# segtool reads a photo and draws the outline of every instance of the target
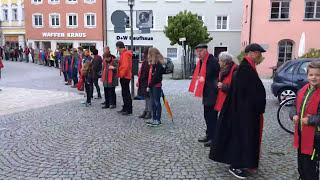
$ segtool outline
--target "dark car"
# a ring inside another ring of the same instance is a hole
[[[167,73],[173,73],[174,67],[174,65],[171,59],[169,58],[164,58],[165,64],[164,65],[165,69],[165,73],[169,74]]]
[[[311,59],[307,58],[309,59],[301,59],[291,60],[286,62],[277,69],[275,73],[273,78],[273,82],[271,86],[272,94],[273,92],[274,96],[278,98],[279,102],[280,102],[290,97],[295,97],[298,90],[300,89],[308,82],[307,77],[307,67],[310,62],[315,61],[320,61],[320,59]]]

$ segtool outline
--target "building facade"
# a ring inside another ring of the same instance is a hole
[[[243,15],[241,43],[243,49],[248,43],[253,42],[262,44],[267,51],[264,55],[265,59],[263,63],[257,67],[261,76],[270,77],[272,74],[272,68],[278,66],[286,61],[293,59],[298,58],[298,55],[300,40],[303,33],[305,34],[305,51],[307,51],[311,48],[320,48],[319,34],[320,26],[320,0],[301,0],[297,1],[291,0],[270,0],[266,1],[256,0],[243,0]]]
[[[134,37],[134,52],[139,55],[140,60],[141,59],[144,48],[153,46],[158,48],[164,56],[172,59],[175,65],[175,69],[179,66],[176,66],[181,62],[180,58],[182,54],[181,48],[177,45],[171,46],[169,40],[164,33],[164,27],[167,25],[169,16],[174,16],[181,11],[187,10],[198,15],[199,19],[203,20],[205,25],[208,27],[208,31],[213,39],[208,45],[210,52],[217,55],[221,51],[228,51],[236,56],[240,51],[241,23],[242,12],[241,8],[242,2],[241,0],[135,0],[133,17]],[[126,45],[130,45],[130,28],[129,19],[125,33],[114,33],[114,26],[111,20],[112,14],[117,10],[123,10],[129,17],[129,8],[127,0],[107,0],[107,44],[113,51],[116,42],[122,40]],[[144,20],[139,12],[140,11],[148,11],[152,10],[153,17],[152,22],[152,27],[149,34],[142,34],[137,27],[137,23],[138,23]]]
[[[25,43],[25,32],[24,11],[24,4],[23,0],[0,0],[1,15],[0,16],[1,21],[0,28],[0,38],[1,36],[0,46],[6,45],[13,48],[21,46],[22,47],[24,47]]]
[[[54,50],[62,48],[77,48],[81,46],[86,49],[91,49],[97,48],[100,54],[102,54],[104,42],[104,33],[103,29],[104,23],[104,18],[103,13],[105,8],[104,5],[104,1],[98,0],[28,0],[25,4],[25,14],[27,15],[25,20],[26,26],[26,35],[28,46],[38,49],[46,49],[50,48]]]

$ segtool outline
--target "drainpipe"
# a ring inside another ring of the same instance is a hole
[[[106,13],[105,8],[106,8],[105,5],[106,4],[105,1],[107,0],[102,0],[102,24],[103,28],[102,26],[103,32],[102,31],[103,41],[103,49],[101,50],[104,50],[105,44],[105,37],[106,29],[105,28],[106,24],[105,19],[106,14],[105,11]]]
[[[249,44],[251,44],[252,34],[252,26],[253,12],[253,0],[251,0],[250,15],[250,21],[249,36]]]

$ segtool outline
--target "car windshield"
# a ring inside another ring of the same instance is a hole
[[[292,62],[288,61],[284,63],[279,67],[278,67],[276,72],[279,73],[281,71],[282,71],[283,68],[287,67],[288,64]]]

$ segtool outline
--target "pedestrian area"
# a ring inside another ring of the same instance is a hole
[[[174,122],[168,119],[165,109],[163,107],[163,126],[153,128],[146,126],[144,121],[138,118],[144,106],[143,101],[133,101],[134,111],[132,116],[121,116],[115,111],[120,109],[121,101],[120,92],[117,92],[118,108],[114,110],[101,110],[101,100],[94,100],[91,107],[85,107],[80,102],[83,96],[72,90],[66,90],[56,70],[41,72],[42,66],[38,71],[45,74],[43,79],[29,77],[28,85],[20,85],[21,81],[7,80],[7,84],[1,83],[0,102],[0,179],[219,179],[224,180],[234,179],[227,170],[227,165],[216,163],[208,159],[209,149],[197,142],[198,137],[204,135],[205,127],[201,102],[186,92],[189,81],[176,81],[168,79],[164,81],[164,91],[172,108],[174,118]],[[292,147],[292,136],[283,131],[276,122],[277,101],[270,96],[269,83],[265,83],[268,96],[260,166],[258,173],[249,179],[297,179],[298,175],[296,168],[296,153]],[[22,66],[34,67],[32,65],[26,64]],[[46,85],[49,78],[51,84]],[[31,84],[37,81],[37,86]],[[14,69],[21,67],[10,66]]]

